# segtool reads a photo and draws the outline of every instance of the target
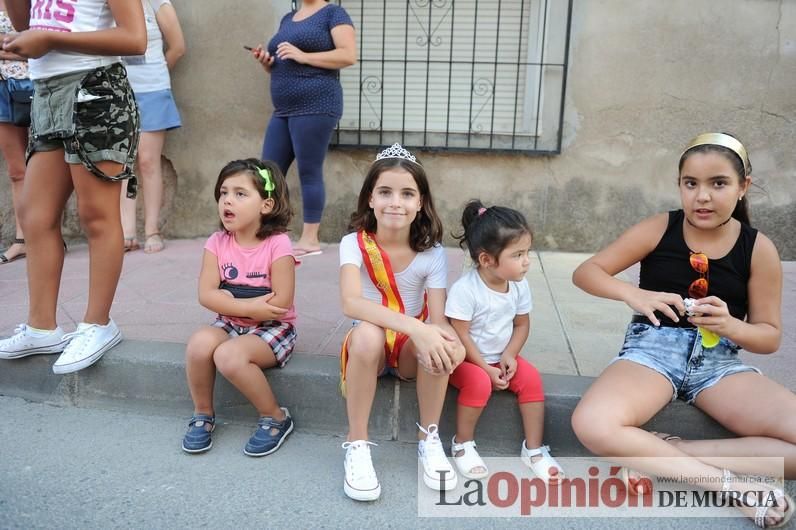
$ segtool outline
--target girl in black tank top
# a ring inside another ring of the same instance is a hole
[[[572,276],[576,285],[593,295],[623,301],[637,312],[626,333],[622,351],[590,388],[573,413],[572,426],[581,442],[594,453],[614,457],[685,457],[663,463],[658,459],[639,460],[638,470],[676,479],[698,476],[700,487],[715,491],[737,491],[741,496],[754,489],[774,496],[777,506],[741,506],[742,512],[762,527],[783,526],[794,512],[794,501],[779,488],[737,480],[732,469],[721,469],[698,460],[707,456],[759,456],[784,457],[784,478],[796,479],[796,395],[738,359],[738,349],[761,354],[774,353],[780,345],[782,272],[778,254],[771,240],[750,226],[746,198],[751,181],[751,166],[743,144],[723,132],[699,135],[686,148],[679,160],[678,187],[683,208],[643,220],[581,265]],[[744,436],[732,440],[686,441],[677,436],[648,432],[639,428],[676,397],[695,405],[729,430]],[[641,266],[639,287],[615,279],[615,275],[640,261]],[[641,493],[646,483],[625,468],[623,475],[630,494]],[[772,475],[772,470],[759,467],[753,473]],[[741,459],[723,459],[726,466]],[[748,460],[744,473],[751,473]]]

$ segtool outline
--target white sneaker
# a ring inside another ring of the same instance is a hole
[[[68,340],[60,327],[50,331],[38,331],[31,328],[26,324],[22,323],[16,327],[12,336],[6,339],[0,340],[0,359],[15,359],[37,354],[48,354],[61,353],[64,349]]]
[[[97,324],[79,323],[76,331],[63,336],[70,341],[61,355],[53,365],[53,373],[62,374],[76,372],[93,364],[101,358],[103,354],[121,341],[122,334],[112,319],[108,324],[103,326]]]
[[[437,491],[454,489],[457,484],[457,475],[447,457],[438,433],[438,426],[434,424],[429,425],[427,430],[418,424],[419,429],[426,434],[426,439],[418,442],[418,456],[423,466],[423,480],[428,487]]]
[[[344,463],[345,474],[344,485],[344,492],[349,498],[359,501],[374,501],[380,497],[380,486],[372,462],[369,445],[377,445],[365,440],[357,440],[353,442],[346,442],[341,445],[346,451]]]

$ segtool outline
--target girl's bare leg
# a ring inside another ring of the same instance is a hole
[[[90,266],[88,306],[83,321],[103,325],[108,324],[111,307],[121,273],[123,256],[123,238],[120,218],[119,201],[121,182],[111,182],[103,180],[92,174],[81,164],[69,164],[72,180],[78,199],[78,212],[81,224],[88,238]],[[121,172],[121,165],[113,162],[101,162],[96,165],[107,174],[113,175]]]
[[[61,231],[61,219],[66,202],[73,189],[68,166],[65,161],[63,148],[52,151],[40,151],[33,154],[28,163],[18,215],[26,237],[27,269],[29,300],[28,325],[41,329],[53,329],[57,328],[56,317],[56,309],[64,256],[63,241]]]
[[[120,195],[120,210],[123,232],[123,236],[125,240],[136,240],[137,235],[136,208],[136,199],[130,199],[126,197],[128,181],[122,183]]]
[[[229,339],[218,346],[213,355],[213,359],[218,371],[244,395],[254,406],[258,411],[260,416],[269,416],[278,421],[283,421],[285,417],[262,369],[276,366],[277,361],[271,347],[261,337],[254,335],[246,335]]]
[[[725,483],[723,469],[691,457],[675,446],[640,428],[670,401],[672,394],[672,386],[666,378],[650,369],[629,361],[619,361],[610,365],[592,385],[580,401],[572,416],[572,426],[580,441],[591,451],[599,456],[614,457],[641,458],[631,461],[633,468],[657,476],[680,480],[684,477],[698,477],[700,486],[709,490],[720,491]],[[760,486],[732,481],[728,486],[733,490],[743,491]],[[781,510],[769,510],[769,524],[776,522]],[[755,507],[741,507],[742,511],[749,517],[754,517]]]
[[[725,377],[715,385],[699,393],[694,404],[731,431],[741,436],[737,438],[710,440],[682,440],[669,442],[685,453],[697,457],[707,457],[714,461],[716,457],[727,457],[721,465],[738,473],[765,474],[756,462],[743,457],[783,457],[785,479],[796,479],[796,395],[786,388],[762,375],[750,371]]]
[[[6,123],[0,123],[0,149],[6,162],[8,174],[11,182],[12,202],[14,208],[15,224],[15,239],[25,239],[19,217],[19,211],[22,206],[22,197],[25,172],[25,151],[27,139],[27,129]],[[12,243],[5,253],[7,259],[12,259],[25,252],[25,243]]]
[[[138,166],[141,174],[145,216],[145,234],[156,234],[159,230],[158,222],[163,198],[163,180],[161,162],[161,155],[165,140],[165,131],[157,131],[155,132],[142,132],[140,138],[138,156]]]
[[[378,375],[383,371],[385,360],[384,349],[385,335],[383,329],[368,322],[362,321],[352,330],[348,344],[348,359],[346,373],[346,405],[349,427],[347,441],[368,440],[368,427],[369,417],[375,395]]]
[[[206,325],[191,336],[186,347],[186,377],[194,405],[194,414],[214,415],[213,397],[216,372],[216,367],[213,359],[213,355],[219,345],[228,339],[228,333],[222,329]]]

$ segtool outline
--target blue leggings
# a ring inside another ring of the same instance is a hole
[[[305,116],[282,117],[272,116],[266,131],[262,152],[262,159],[274,161],[285,175],[294,159],[297,160],[299,177],[302,191],[303,211],[304,223],[319,223],[323,212],[325,201],[325,192],[323,178],[323,164],[331,136],[338,119],[328,115],[303,115]]]

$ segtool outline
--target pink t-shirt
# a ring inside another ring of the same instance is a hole
[[[210,236],[204,248],[217,257],[218,269],[220,277],[223,281],[234,284],[257,287],[272,287],[271,280],[271,264],[278,259],[285,256],[292,256],[292,243],[286,234],[277,234],[269,237],[253,248],[244,248],[239,245],[232,234],[222,231],[218,231]],[[226,316],[228,320],[236,325],[249,327],[260,323],[249,318]],[[278,320],[295,325],[296,317],[295,307],[291,305],[288,312]]]

